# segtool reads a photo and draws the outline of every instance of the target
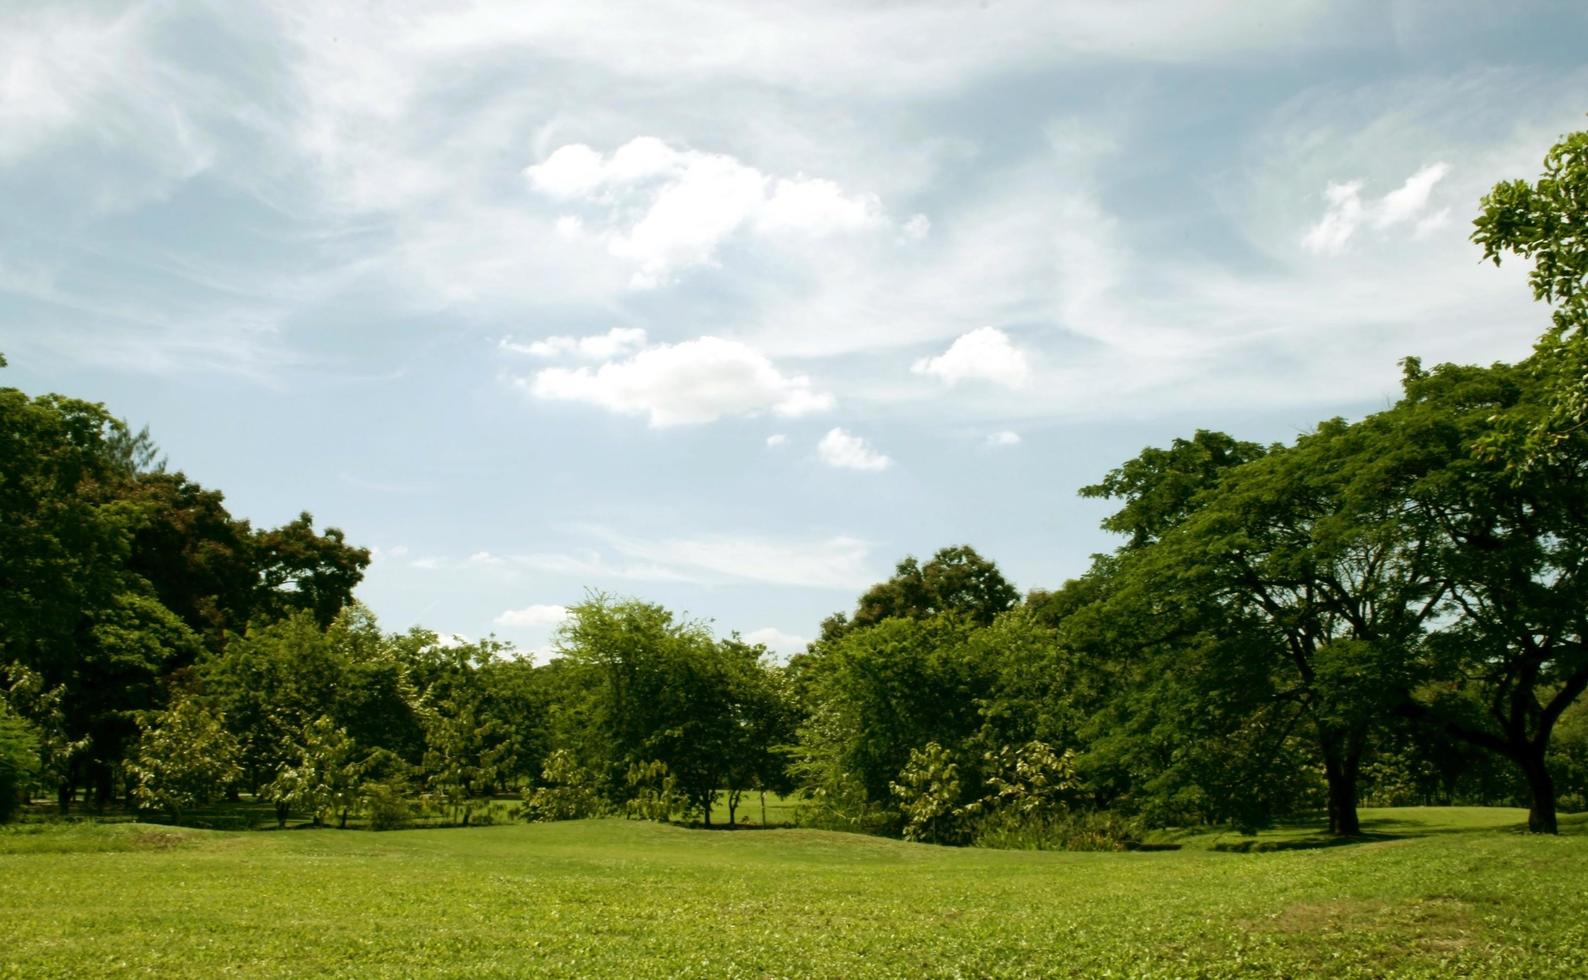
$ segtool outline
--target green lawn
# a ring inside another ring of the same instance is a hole
[[[1073,854],[949,849],[809,830],[701,831],[622,820],[375,833],[320,830],[227,833],[135,824],[23,824],[0,832],[0,974],[32,977],[134,972],[161,975],[458,975],[765,976],[1274,975],[1585,976],[1588,970],[1588,834],[1579,816],[1560,839],[1516,834],[1520,810],[1365,810],[1371,843],[1251,853],[1214,850],[1235,836],[1185,835],[1181,851]],[[1290,827],[1259,840],[1316,843],[1308,832]]]

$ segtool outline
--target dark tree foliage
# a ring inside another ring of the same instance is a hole
[[[204,488],[181,473],[154,472],[135,477],[126,490],[126,498],[139,508],[141,519],[133,538],[127,568],[148,581],[162,604],[203,637],[210,650],[219,649],[228,631],[241,632],[250,618],[261,572],[255,567],[253,534],[247,521],[234,519],[224,506],[222,493]]]
[[[309,611],[322,629],[328,626],[340,611],[352,601],[352,594],[370,560],[369,550],[348,545],[341,529],[327,528],[323,534],[314,532],[312,515],[304,511],[297,519],[279,528],[257,533],[253,542],[254,557],[259,573],[259,589],[256,599],[256,609],[269,619],[280,619],[296,610]]]

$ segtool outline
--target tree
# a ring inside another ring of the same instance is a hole
[[[296,610],[309,611],[322,629],[330,625],[340,611],[352,601],[352,594],[370,560],[369,550],[348,545],[341,530],[328,527],[322,535],[314,532],[312,515],[306,510],[295,520],[279,528],[257,533],[252,543],[259,572],[257,608],[270,618],[279,619]]]
[[[1357,780],[1371,730],[1391,715],[1393,693],[1407,683],[1410,655],[1424,625],[1437,610],[1445,588],[1393,495],[1358,491],[1357,487],[1378,481],[1395,448],[1371,429],[1329,421],[1288,448],[1236,454],[1196,492],[1155,495],[1150,479],[1123,485],[1128,497],[1113,528],[1146,530],[1132,539],[1146,542],[1130,563],[1135,588],[1145,603],[1202,609],[1209,622],[1239,624],[1237,630],[1219,630],[1241,639],[1207,646],[1218,676],[1223,658],[1258,659],[1274,682],[1273,699],[1301,706],[1315,734],[1328,785],[1330,832],[1358,834]],[[1143,471],[1177,474],[1185,470],[1154,465],[1166,456],[1151,450],[1137,460]],[[1181,442],[1169,458],[1195,447]],[[1144,506],[1157,498],[1168,510]]]
[[[1588,425],[1588,240],[1582,231],[1588,224],[1588,131],[1565,135],[1546,153],[1540,178],[1533,185],[1521,179],[1499,182],[1483,199],[1471,238],[1498,267],[1507,251],[1534,263],[1528,279],[1535,299],[1553,306],[1552,325],[1539,340],[1532,362],[1533,373],[1548,395],[1548,410],[1525,426],[1512,425],[1488,437],[1487,446],[1510,459],[1513,470],[1556,457],[1572,436]]]
[[[39,740],[31,725],[23,718],[11,710],[5,700],[0,699],[0,823],[9,822],[14,816],[39,770]]]
[[[290,810],[295,809],[308,813],[314,826],[320,826],[327,817],[335,816],[339,828],[345,828],[348,818],[359,807],[367,764],[367,753],[361,751],[341,728],[328,716],[320,716],[308,725],[295,749],[296,759],[290,764],[284,764],[275,779],[262,790],[261,795],[275,803],[278,826],[284,826]]]
[[[965,822],[960,803],[963,790],[959,770],[951,753],[933,740],[919,749],[912,749],[907,763],[899,773],[897,781],[890,783],[890,791],[898,801],[904,818],[903,834],[906,840],[925,843],[956,844],[965,842]]]
[[[554,821],[582,819],[599,815],[604,810],[593,776],[578,764],[571,753],[564,749],[557,749],[548,755],[539,785],[525,790],[525,803],[522,812],[526,819],[532,821]]]
[[[173,822],[180,825],[184,811],[217,798],[242,773],[238,763],[239,747],[235,739],[226,729],[222,718],[205,707],[196,697],[183,697],[155,716],[155,721],[144,733],[131,769],[135,782],[134,796],[141,806],[167,810]]]
[[[997,663],[969,644],[978,628],[958,615],[942,614],[929,619],[893,618],[851,632],[825,651],[812,668],[811,693],[814,723],[802,728],[797,767],[810,791],[825,790],[830,797],[852,780],[866,805],[889,805],[893,799],[891,785],[910,761],[912,752],[933,741],[956,755],[957,765],[970,768],[968,785],[976,785],[975,756],[968,745],[982,724],[980,706],[992,692]]]
[[[1402,499],[1401,522],[1418,527],[1425,553],[1448,588],[1447,610],[1434,622],[1422,649],[1421,674],[1406,688],[1399,712],[1513,762],[1526,781],[1530,801],[1529,828],[1537,833],[1557,831],[1555,787],[1548,760],[1554,726],[1588,686],[1588,503],[1581,490],[1588,481],[1588,430],[1560,432],[1550,451],[1519,472],[1483,449],[1496,431],[1534,429],[1553,410],[1552,393],[1539,387],[1531,364],[1485,368],[1444,366],[1429,372],[1409,361],[1405,396],[1395,407],[1362,423],[1380,432],[1380,442],[1399,447],[1395,497]]]
[[[247,521],[235,520],[225,508],[222,493],[206,489],[179,473],[161,471],[137,474],[124,491],[124,497],[138,507],[141,517],[132,539],[128,568],[148,581],[160,602],[203,638],[208,649],[219,651],[228,632],[242,632],[250,619],[259,572],[254,563],[253,534]]]
[[[1019,603],[1020,594],[1002,575],[995,564],[982,557],[968,545],[941,548],[924,566],[910,555],[900,561],[891,579],[873,586],[860,597],[853,617],[836,616],[823,623],[823,638],[835,638],[848,630],[873,625],[889,618],[929,618],[944,612],[959,615],[978,625],[989,625],[999,614]]]

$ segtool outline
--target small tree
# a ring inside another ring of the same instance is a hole
[[[27,721],[11,711],[4,700],[0,700],[0,823],[7,822],[14,817],[26,791],[37,773],[39,760],[39,743],[34,731]]]
[[[315,826],[321,826],[327,816],[335,816],[339,828],[345,828],[348,819],[358,807],[365,769],[365,759],[344,729],[339,727],[327,716],[320,716],[306,728],[302,744],[295,748],[296,761],[283,764],[276,778],[262,790],[262,795],[276,803],[277,826],[284,826],[287,815],[294,808],[309,814]]]
[[[238,741],[226,729],[220,715],[211,712],[196,699],[185,697],[175,702],[166,710],[157,714],[157,721],[142,737],[131,770],[135,780],[134,797],[141,806],[168,810],[174,823],[180,824],[184,810],[213,800],[241,775]]]
[[[529,821],[553,821],[581,819],[599,815],[602,809],[601,800],[595,789],[595,782],[590,773],[578,765],[571,753],[564,749],[559,749],[549,754],[542,773],[542,785],[526,791],[524,805],[520,812]]]
[[[1066,795],[1075,789],[1077,783],[1072,749],[1060,754],[1041,741],[1032,741],[1018,747],[1003,746],[996,752],[988,752],[985,757],[989,772],[986,795],[966,809],[970,812],[1007,814],[1017,819],[1048,819],[1058,815],[1066,808]]]
[[[964,841],[964,819],[959,804],[961,785],[958,768],[950,752],[935,741],[920,749],[912,750],[909,762],[901,772],[898,781],[891,784],[891,791],[898,801],[905,820],[904,835],[906,840],[927,843],[954,844]]]
[[[631,796],[625,803],[625,814],[629,817],[666,823],[680,804],[675,781],[664,762],[653,760],[647,763],[634,763],[628,768],[625,779]]]

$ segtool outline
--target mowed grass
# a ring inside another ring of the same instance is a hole
[[[25,825],[0,831],[0,974],[31,977],[139,973],[165,976],[272,975],[607,976],[979,976],[1470,975],[1527,977],[1588,975],[1588,841],[1581,817],[1558,839],[1517,834],[1523,815],[1515,810],[1367,810],[1368,830],[1386,838],[1362,844],[1253,853],[1217,852],[1213,835],[1187,836],[1181,851],[1079,854],[950,849],[810,830],[706,831],[620,820],[380,833],[334,831],[216,832],[136,824]],[[1291,827],[1271,839],[1305,841],[1308,835]]]

